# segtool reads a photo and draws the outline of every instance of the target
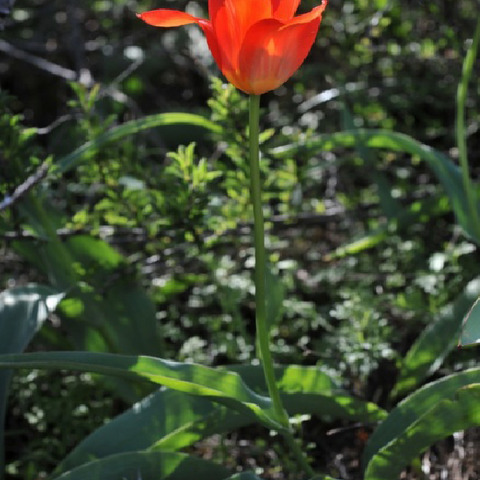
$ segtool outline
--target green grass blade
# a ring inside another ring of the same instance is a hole
[[[480,278],[469,282],[462,294],[456,299],[454,303],[443,308],[438,316],[421,334],[404,357],[397,382],[391,394],[392,398],[403,396],[421,383],[427,377],[438,369],[449,352],[456,346],[461,333],[462,320],[475,299],[480,295]]]
[[[430,383],[419,389],[399,403],[373,433],[368,442],[363,455],[363,462],[366,466],[375,454],[385,447],[391,442],[400,437],[421,417],[441,401],[446,398],[450,398],[454,395],[456,391],[470,384],[476,383],[480,383],[480,368],[476,368],[451,375],[434,382]],[[384,477],[387,478],[398,478],[396,477]]]
[[[366,469],[365,480],[381,480],[399,478],[401,471],[431,445],[453,433],[471,427],[480,425],[480,384],[471,384],[457,389],[451,393],[449,397],[442,397],[433,407],[418,418],[373,456]]]
[[[222,480],[228,477],[229,471],[222,466],[184,454],[173,452],[131,452],[111,456],[85,464],[73,470],[53,478],[57,480],[166,480],[186,480],[192,478],[192,471],[196,480]]]
[[[18,353],[23,351],[47,317],[49,313],[55,309],[63,294],[48,287],[37,285],[32,285],[24,287],[13,288],[0,293],[0,353]],[[4,446],[3,442],[4,436],[4,421],[5,417],[9,382],[11,375],[11,371],[5,370],[0,372],[0,465],[3,465]],[[0,479],[4,470],[0,468]]]
[[[221,129],[218,125],[207,119],[199,115],[187,113],[162,113],[148,116],[138,120],[133,120],[112,128],[107,131],[94,140],[86,143],[71,153],[57,160],[55,170],[60,173],[64,173],[78,165],[84,159],[86,155],[96,151],[106,144],[151,128],[175,125],[186,125],[200,127],[215,133],[220,133]]]
[[[247,410],[254,412],[258,419],[271,428],[282,430],[281,425],[276,421],[271,408],[271,400],[267,397],[257,394],[244,383],[239,375],[233,372],[206,367],[201,365],[180,363],[153,357],[120,355],[103,353],[81,352],[40,352],[20,355],[0,355],[0,368],[67,369],[71,370],[86,371],[136,380],[143,379],[192,395],[207,397],[234,409]]]

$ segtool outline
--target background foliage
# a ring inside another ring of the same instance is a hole
[[[29,348],[34,351],[73,349],[151,355],[214,366],[251,361],[254,357],[252,259],[246,154],[246,97],[222,83],[199,31],[195,27],[164,31],[144,26],[133,13],[160,6],[158,2],[126,0],[78,1],[17,0],[0,36],[0,201],[48,166],[50,172],[0,216],[1,286],[5,291],[36,282],[66,293],[57,311],[46,320]],[[285,86],[263,97],[263,168],[272,280],[280,320],[272,326],[277,362],[321,366],[345,391],[388,410],[421,384],[476,365],[476,351],[453,351],[445,338],[453,339],[462,316],[478,294],[479,257],[475,241],[458,226],[448,189],[419,144],[429,145],[455,165],[458,155],[454,129],[456,92],[464,57],[475,28],[478,0],[330,1],[316,44],[302,69]],[[94,375],[22,371],[12,379],[6,423],[6,478],[34,479],[53,470],[79,440],[153,390],[144,384],[104,379]],[[309,415],[297,419],[315,464],[342,478],[362,478],[360,456],[374,425],[366,420],[316,418]],[[264,455],[268,432],[245,426],[237,432],[189,447],[205,457],[253,469],[267,478],[278,478],[283,446],[276,440]],[[467,103],[467,136],[472,178],[479,179],[479,63],[475,63]],[[168,7],[206,13],[206,2],[166,1]],[[392,130],[418,140],[410,149],[392,147]],[[447,450],[430,472],[440,476],[453,452]],[[317,138],[344,130],[360,133],[354,137]],[[360,128],[387,131],[370,140],[362,136]],[[303,0],[301,9],[309,9],[316,2]],[[66,423],[59,412],[73,412]]]

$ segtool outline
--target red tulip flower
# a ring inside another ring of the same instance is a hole
[[[289,79],[301,65],[310,51],[316,37],[327,1],[322,0],[322,4],[314,8],[310,12],[295,16],[300,0],[209,0],[208,7],[210,20],[195,17],[187,13],[169,9],[159,9],[146,12],[137,16],[147,23],[159,27],[175,27],[195,23],[201,27],[206,36],[209,47],[218,66],[229,82],[248,94],[258,95],[277,88]]]

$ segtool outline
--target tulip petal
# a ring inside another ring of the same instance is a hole
[[[263,19],[272,17],[271,6],[270,1],[246,0],[209,0],[209,14],[217,39],[218,44],[222,50],[224,58],[222,64],[230,64],[231,68],[237,68],[239,51],[246,33],[252,25]]]
[[[272,6],[271,1],[267,0],[225,0],[225,7],[229,10],[243,37],[249,28],[254,24],[263,19],[270,18],[272,17]]]
[[[149,25],[160,27],[176,27],[194,23],[198,23],[201,19],[194,17],[188,13],[169,9],[158,9],[149,11],[136,15]]]
[[[285,28],[296,24],[308,23],[314,20],[315,18],[320,17],[320,21],[328,2],[327,0],[322,0],[322,4],[317,7],[313,8],[310,12],[305,13],[292,18],[291,20],[286,23]]]
[[[202,29],[205,34],[209,48],[220,69],[222,68],[222,57],[220,49],[213,30],[211,21],[195,17],[187,13],[179,11],[167,9],[156,9],[158,10],[149,11],[136,15],[148,24],[159,27],[174,27],[186,25],[194,23],[198,24]]]
[[[272,4],[272,16],[276,19],[284,22],[290,20],[295,14],[299,6],[300,0],[271,0]]]
[[[229,79],[239,88],[247,93],[258,95],[274,89],[281,85],[292,76],[301,65],[311,49],[316,37],[325,5],[314,8],[310,13],[296,17],[286,24],[274,19],[263,20],[252,26],[246,35],[239,56],[239,66],[236,77],[236,83]]]

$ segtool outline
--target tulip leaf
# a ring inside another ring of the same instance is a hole
[[[462,325],[461,338],[460,336],[459,346],[471,346],[480,343],[480,297],[478,297],[470,309],[465,316]]]
[[[129,410],[98,429],[81,442],[58,467],[56,472],[61,473],[91,460],[122,452],[150,449],[155,450],[177,450],[213,434],[226,433],[256,422],[256,416],[250,411],[241,412],[233,410],[202,397],[194,397],[181,392],[168,389],[160,389],[136,404]],[[375,405],[367,403],[344,394],[340,395],[337,387],[326,374],[316,367],[287,366],[276,368],[276,375],[283,400],[289,414],[311,414],[323,417],[344,419],[367,422],[378,421],[385,419],[386,413]],[[262,366],[232,366],[231,369],[239,374],[248,387],[261,394],[266,394],[266,389]]]
[[[368,464],[374,455],[397,438],[401,438],[417,420],[428,412],[444,399],[453,397],[458,390],[470,384],[480,383],[480,368],[475,368],[462,372],[453,374],[436,381],[428,384],[417,390],[403,400],[393,409],[385,420],[378,426],[369,439],[363,455],[363,460],[364,466]],[[394,476],[387,476],[383,478],[398,478]],[[448,420],[449,414],[444,417]]]
[[[469,211],[467,198],[464,187],[460,170],[450,159],[440,152],[428,146],[421,143],[409,136],[401,133],[384,130],[366,129],[358,129],[354,130],[338,132],[333,134],[328,134],[311,137],[306,142],[274,148],[270,153],[281,158],[290,156],[300,151],[309,155],[322,151],[329,151],[339,147],[356,147],[360,141],[365,148],[375,148],[408,153],[426,161],[444,188],[448,195],[454,212],[459,223],[468,235],[474,238],[474,224]]]
[[[167,113],[157,114],[130,121],[110,129],[93,140],[86,143],[69,154],[59,159],[56,163],[56,171],[60,173],[64,173],[80,164],[86,157],[86,155],[91,154],[99,150],[105,144],[116,141],[124,137],[135,134],[141,131],[153,128],[174,125],[187,125],[200,127],[215,133],[220,133],[221,127],[206,118],[199,115],[188,113],[173,113]]]
[[[471,384],[456,389],[448,396],[436,397],[437,403],[418,417],[373,456],[367,466],[365,474],[365,480],[384,480],[388,478],[399,478],[401,471],[431,445],[457,431],[480,425],[480,411],[478,407],[480,400],[480,384]]]
[[[189,394],[209,398],[234,409],[252,411],[260,421],[269,427],[278,430],[282,430],[281,424],[277,422],[274,415],[270,398],[257,394],[246,385],[237,373],[206,367],[201,365],[176,362],[153,357],[86,352],[38,352],[20,355],[0,355],[0,368],[70,369],[117,376],[122,378],[135,380],[144,379]]]
[[[475,298],[480,294],[480,279],[475,279],[470,282],[459,297],[451,304],[443,308],[437,317],[427,327],[416,340],[404,358],[402,364],[397,382],[391,393],[392,398],[403,395],[414,388],[440,367],[447,354],[456,346],[462,327],[462,320]]]
[[[179,450],[207,436],[231,431],[255,422],[255,415],[249,411],[239,412],[213,402],[206,398],[193,396],[174,390],[162,388],[137,403],[130,409],[96,430],[79,444],[62,462],[57,468],[55,473],[62,473],[94,459],[103,458],[114,454],[140,450]]]
[[[334,382],[331,377],[317,367],[312,367],[293,365],[283,367],[275,367],[275,373],[278,387],[281,393],[283,403],[289,415],[304,414],[311,414],[323,418],[331,418],[369,422],[382,421],[386,416],[386,412],[376,405],[351,396]],[[248,386],[260,394],[266,394],[267,390],[265,379],[260,367],[248,365],[228,366],[233,371],[238,372]]]
[[[54,310],[64,294],[45,286],[35,285],[30,285],[25,287],[16,287],[0,293],[0,353],[18,353],[23,351],[47,317],[49,313]],[[2,460],[4,451],[3,440],[4,421],[6,409],[8,390],[11,374],[10,370],[2,370],[0,374],[0,465],[4,464]],[[0,479],[2,474],[0,468]]]
[[[184,480],[192,477],[193,471],[196,480],[224,480],[229,474],[227,469],[220,465],[184,454],[175,452],[130,452],[110,456],[103,459],[90,462],[54,478],[56,480],[167,480]]]

